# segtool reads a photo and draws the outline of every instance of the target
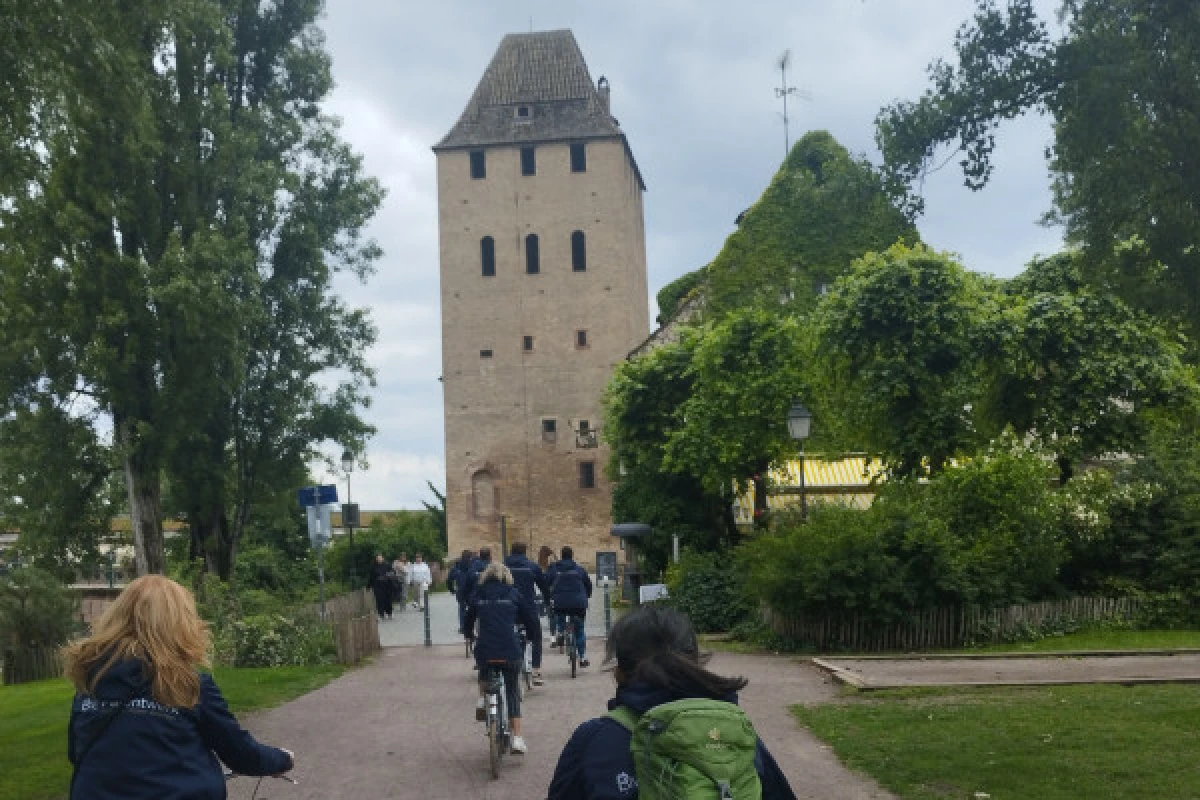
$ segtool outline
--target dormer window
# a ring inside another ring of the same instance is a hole
[[[527,105],[519,105],[516,109],[516,114],[517,118],[527,120],[532,117],[532,108]]]

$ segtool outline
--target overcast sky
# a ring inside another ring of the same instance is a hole
[[[759,197],[783,159],[784,139],[775,62],[785,48],[793,51],[791,81],[812,98],[791,104],[792,141],[810,129],[826,129],[852,151],[877,161],[873,122],[879,108],[897,99],[915,99],[926,87],[925,67],[933,58],[950,56],[954,33],[975,7],[973,0],[613,0],[602,3],[558,0],[329,0],[324,27],[338,85],[328,110],[344,119],[344,136],[365,158],[366,170],[381,180],[389,194],[371,229],[386,253],[367,287],[347,281],[338,287],[351,302],[371,307],[380,335],[371,357],[380,378],[368,416],[379,431],[365,453],[370,469],[353,474],[353,499],[367,509],[414,508],[430,496],[424,481],[444,487],[435,163],[430,147],[456,122],[504,33],[569,28],[574,31],[594,80],[605,74],[612,86],[612,111],[627,135],[647,184],[645,212],[651,298],[663,284],[712,260],[741,212]],[[1062,234],[1037,223],[1050,204],[1044,151],[1051,137],[1047,121],[1034,117],[1009,124],[1000,135],[993,181],[984,192],[969,192],[953,164],[926,183],[927,210],[918,225],[927,244],[960,254],[968,268],[1001,276],[1014,275],[1033,255],[1058,249]],[[1057,2],[1038,0],[1047,19]],[[344,475],[325,475],[345,491]]]

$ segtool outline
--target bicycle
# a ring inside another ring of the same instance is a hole
[[[522,698],[527,691],[533,690],[532,644],[529,640],[523,625],[517,625],[513,627],[518,637],[522,654],[521,671],[522,679],[518,685]]]
[[[561,649],[567,654],[570,667],[571,677],[575,679],[577,672],[578,657],[575,629],[576,619],[570,615],[565,615],[565,622],[563,626],[563,646]]]
[[[269,777],[287,782],[293,785],[299,785],[300,782],[286,774],[266,776],[258,776],[255,786],[251,796],[251,800],[257,800],[258,793],[264,778]],[[232,780],[239,777],[249,777],[229,770],[224,772],[224,778],[227,783]]]
[[[499,779],[499,766],[501,758],[510,747],[512,736],[509,721],[506,699],[506,684],[502,668],[508,663],[503,660],[489,660],[486,665],[486,675],[485,704],[486,708],[485,725],[485,733],[489,742],[489,750],[490,772],[493,779]]]

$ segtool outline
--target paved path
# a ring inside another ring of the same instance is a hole
[[[544,669],[548,683],[527,696],[524,712],[529,755],[504,758],[499,782],[488,779],[486,746],[481,723],[474,722],[474,674],[460,646],[389,648],[374,664],[352,671],[325,687],[274,710],[246,716],[244,723],[263,740],[296,751],[298,787],[268,778],[257,796],[277,800],[325,800],[329,798],[419,798],[423,800],[523,800],[543,797],[561,748],[578,723],[602,713],[613,690],[612,674],[592,666],[572,681],[562,655],[548,653]],[[750,681],[742,703],[801,798],[828,800],[865,800],[891,797],[869,781],[844,769],[828,749],[803,730],[787,712],[787,705],[830,702],[838,696],[835,687],[813,666],[782,657],[717,654],[710,666],[720,673],[745,675]],[[230,784],[230,798],[249,800],[255,782],[241,777]]]
[[[1200,653],[1173,655],[1142,655],[1136,654],[1113,656],[990,658],[985,657],[924,659],[920,658],[866,659],[824,658],[821,662],[828,665],[845,681],[860,688],[873,689],[925,686],[1030,685],[1081,683],[1122,683],[1200,682]]]
[[[398,606],[391,620],[380,621],[380,638],[384,647],[424,644],[424,614],[409,604],[402,612]],[[430,624],[431,640],[436,645],[461,643],[462,637],[458,632],[457,606],[453,595],[448,592],[430,594]],[[593,595],[589,612],[586,619],[586,626],[589,637],[605,637],[603,595],[598,587]],[[542,619],[543,631],[548,632],[545,619]]]

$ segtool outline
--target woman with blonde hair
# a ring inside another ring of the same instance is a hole
[[[196,669],[208,664],[209,632],[198,614],[192,594],[178,583],[158,575],[147,575],[132,581],[95,624],[94,634],[69,646],[66,656],[67,674],[76,687],[68,731],[68,756],[73,766],[70,797],[79,799],[216,800],[227,797],[221,761],[236,773],[253,776],[281,775],[293,768],[292,752],[260,744],[237,723],[211,676]]]
[[[536,613],[532,605],[515,586],[510,570],[501,563],[490,563],[479,576],[477,589],[470,595],[465,616],[465,631],[472,632],[477,619],[479,627],[474,650],[480,678],[480,695],[476,710],[476,718],[482,721],[485,717],[484,697],[489,663],[501,662],[506,688],[506,699],[513,737],[510,748],[514,754],[525,754],[526,744],[521,734],[520,692],[518,684],[523,655],[515,624],[522,624],[528,638],[538,629]]]

